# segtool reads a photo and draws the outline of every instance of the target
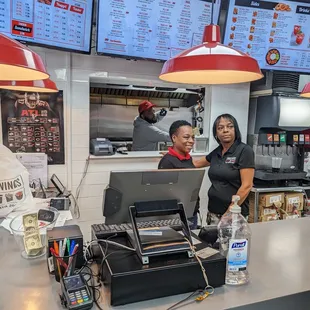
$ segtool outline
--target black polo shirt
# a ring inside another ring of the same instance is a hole
[[[186,169],[195,168],[194,164],[193,163],[192,158],[190,155],[186,156],[181,156],[183,155],[178,154],[171,149],[169,149],[169,152],[163,156],[163,157],[160,161],[158,167],[158,169]]]
[[[210,180],[212,184],[208,193],[209,198],[208,209],[211,213],[224,214],[231,203],[232,196],[235,195],[241,186],[240,169],[249,168],[255,168],[254,153],[251,147],[241,142],[236,141],[224,155],[222,155],[222,146],[218,147],[206,156],[206,160],[210,163],[210,167],[208,173]],[[249,215],[249,203],[248,198],[241,204],[242,215],[247,216]]]
[[[183,156],[177,153],[171,148],[169,148],[169,152],[163,156],[163,157],[160,161],[158,167],[158,169],[188,169],[195,168],[194,164],[193,163],[192,157],[188,154],[185,156]],[[199,196],[194,211],[194,215],[196,215],[199,209],[200,205],[200,201]]]

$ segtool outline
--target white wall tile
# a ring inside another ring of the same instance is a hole
[[[103,222],[104,216],[103,218],[102,208],[98,208],[100,207],[96,208],[80,208],[80,218],[83,219],[88,220],[86,221],[93,220],[102,220]]]
[[[78,109],[73,107],[72,112],[72,122],[78,122],[85,123],[89,123],[89,108]]]
[[[103,197],[104,190],[108,184],[109,183],[97,185],[87,185],[84,182],[80,188],[80,192],[79,196],[80,198],[97,197]],[[76,191],[78,186],[73,186],[72,188],[72,192],[75,197],[76,197]]]
[[[82,147],[84,148],[89,147],[89,134],[84,134],[78,135],[73,133],[72,136],[72,148],[78,148]]]
[[[89,147],[75,147],[73,148],[72,149],[72,161],[84,161],[88,158],[89,154]]]
[[[85,77],[87,78],[86,83],[76,82],[72,81],[71,87],[72,97],[74,97],[73,105],[73,109],[87,109],[88,113],[89,111],[89,100],[90,92],[88,80],[89,80],[89,76]]]
[[[89,122],[72,121],[72,132],[75,134],[89,134]]]
[[[110,172],[108,170],[107,172],[103,172],[87,173],[83,181],[83,184],[86,185],[94,185],[107,184],[109,181],[110,176]],[[83,175],[82,173],[74,173],[73,172],[72,177],[73,186],[78,186],[80,183],[81,179]]]

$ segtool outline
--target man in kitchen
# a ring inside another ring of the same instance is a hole
[[[157,128],[154,124],[160,121],[164,118],[167,113],[166,109],[162,109],[156,113],[154,109],[155,105],[148,101],[144,101],[140,103],[138,108],[139,114],[134,120],[133,143],[133,151],[154,151],[158,150],[158,142],[171,142],[170,138],[169,133]]]

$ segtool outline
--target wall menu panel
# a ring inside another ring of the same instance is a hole
[[[211,8],[212,0],[100,0],[98,8],[97,39],[97,52],[107,54],[159,60],[166,60],[193,46],[201,44],[204,27],[211,23]],[[215,0],[214,13],[214,23],[218,22],[221,3],[221,0]]]
[[[310,1],[284,1],[280,2],[275,0],[264,1],[242,0],[231,0],[228,12],[224,40],[224,44],[244,52],[253,57],[259,62],[261,69],[272,70],[279,70],[308,73],[310,72]]]
[[[74,51],[88,53],[90,52],[92,19],[93,0],[4,0],[0,0],[0,32],[10,37],[24,42]]]

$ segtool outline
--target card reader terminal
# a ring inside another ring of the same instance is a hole
[[[92,295],[87,284],[86,283],[84,277],[80,274],[62,278],[64,279],[61,281],[62,291],[63,297],[62,295],[62,300],[67,309],[72,310],[85,310],[93,308],[93,300]]]

